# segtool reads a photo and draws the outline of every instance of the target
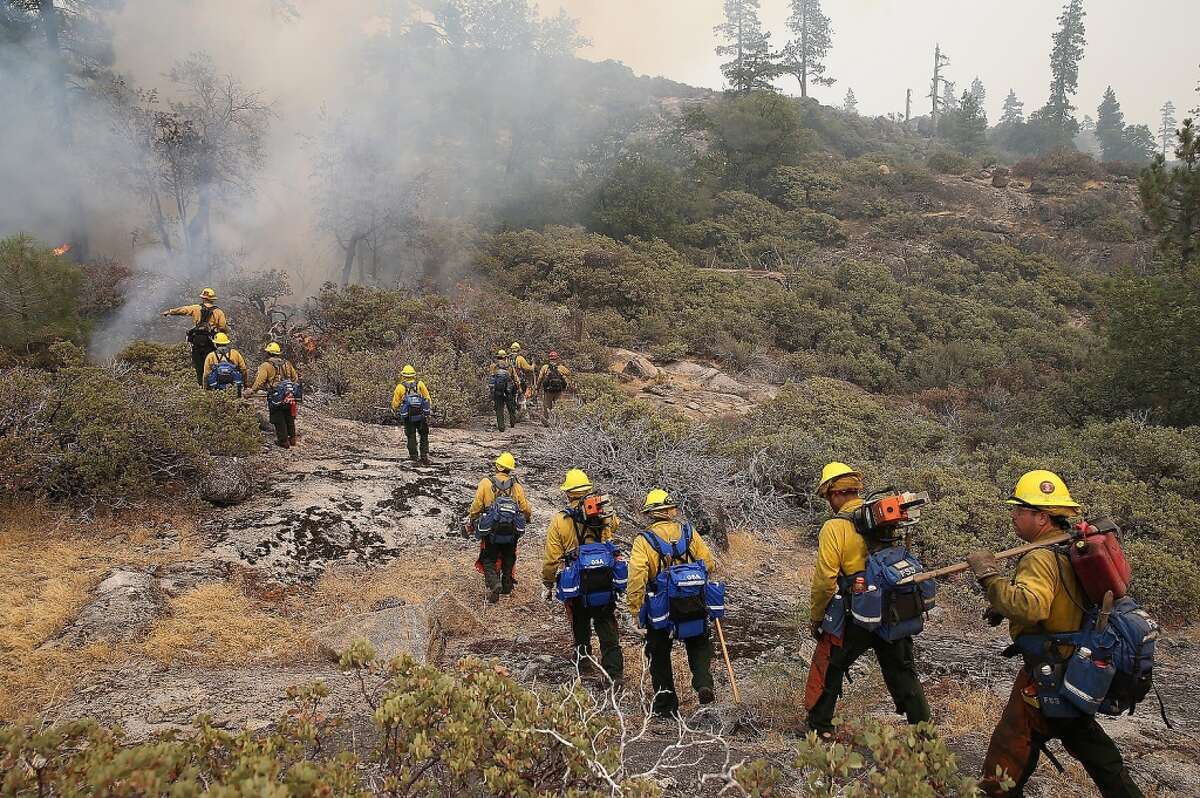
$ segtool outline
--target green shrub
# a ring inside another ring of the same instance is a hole
[[[36,356],[56,340],[83,342],[88,326],[79,314],[79,294],[84,278],[82,271],[68,258],[54,255],[50,250],[27,236],[20,235],[0,240],[0,346],[19,358]]]
[[[1096,180],[1102,177],[1103,171],[1100,165],[1091,155],[1070,149],[1058,149],[1042,155],[1023,159],[1015,164],[1012,169],[1013,176],[1027,179],[1048,178],[1063,178],[1079,183],[1090,180]]]
[[[928,168],[940,174],[961,175],[974,170],[975,166],[971,159],[959,153],[949,150],[937,150],[929,155],[925,161]]]
[[[194,370],[191,364],[190,346],[186,343],[172,344],[164,344],[143,340],[136,340],[128,345],[116,356],[117,360],[133,367],[141,373],[148,376],[169,377],[183,380],[189,373],[194,377]]]
[[[198,471],[207,455],[244,456],[258,449],[260,438],[255,413],[230,393],[200,391],[186,372],[176,378],[151,375],[124,364],[109,368],[71,364],[52,373],[10,368],[0,373],[0,450],[11,467],[2,479],[13,496],[41,497],[84,504],[104,503],[114,508],[148,497],[164,482],[185,479]]]

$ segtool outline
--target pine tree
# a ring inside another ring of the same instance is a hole
[[[1151,167],[1143,172],[1139,187],[1144,209],[1151,228],[1158,237],[1159,250],[1181,266],[1200,262],[1200,139],[1191,119],[1186,119],[1177,133],[1175,154],[1178,162],[1174,168],[1168,167],[1161,155],[1156,157]]]
[[[1024,122],[1024,116],[1023,111],[1024,103],[1017,98],[1014,90],[1010,88],[1010,91],[1004,102],[999,124],[1009,126],[1020,124]]]
[[[1060,28],[1053,35],[1053,47],[1051,55],[1051,73],[1050,96],[1043,114],[1044,120],[1073,135],[1078,129],[1078,125],[1073,116],[1074,107],[1071,102],[1078,89],[1079,64],[1083,57],[1086,43],[1083,5],[1082,0],[1068,0],[1058,20]]]
[[[748,93],[755,89],[769,89],[777,67],[770,52],[769,40],[770,34],[763,31],[758,14],[760,0],[725,0],[724,6],[726,22],[714,28],[714,32],[725,42],[716,48],[716,53],[731,59],[720,67],[731,89],[739,93]]]
[[[858,108],[857,101],[852,88],[848,89],[848,90],[844,100],[844,110],[849,113],[856,114],[858,113]]]
[[[1098,110],[1095,133],[1100,145],[1103,160],[1108,161],[1119,160],[1124,144],[1123,137],[1125,129],[1124,116],[1113,89],[1110,85],[1106,90]]]
[[[1188,113],[1194,114],[1200,116],[1200,103],[1196,107],[1191,109]],[[1200,81],[1198,81],[1195,91],[1198,94],[1200,94]]]
[[[947,113],[956,112],[959,108],[959,100],[956,91],[956,82],[946,80],[944,83],[944,88],[942,100],[942,104],[943,110]]]
[[[935,62],[931,84],[931,91],[929,95],[932,104],[931,113],[931,125],[935,135],[938,128],[938,118],[942,105],[942,97],[941,88],[945,81],[942,72],[943,68],[949,65],[949,58],[941,51],[940,44],[935,46]]]
[[[1166,155],[1169,142],[1174,138],[1178,121],[1175,115],[1176,108],[1173,102],[1169,100],[1160,108],[1161,117],[1158,132],[1161,145],[1161,154]]]
[[[980,78],[977,75],[973,80],[969,91],[971,95],[976,101],[980,109],[984,106],[986,99],[986,90]]]
[[[988,124],[985,111],[972,92],[966,91],[962,95],[957,109],[944,115],[940,134],[964,152],[973,153],[985,144]]]
[[[820,0],[791,0],[792,12],[787,23],[795,38],[787,44],[783,52],[783,68],[800,81],[802,98],[807,98],[809,83],[827,86],[832,85],[836,80],[825,76],[826,66],[823,61],[832,45],[832,31],[829,19],[823,14]]]

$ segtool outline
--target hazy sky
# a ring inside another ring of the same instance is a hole
[[[986,85],[988,118],[995,123],[1008,88],[1014,88],[1029,112],[1044,104],[1048,94],[1051,36],[1063,4],[1060,0],[825,0],[822,7],[834,26],[834,46],[828,60],[829,74],[839,82],[809,92],[826,104],[840,104],[848,88],[853,88],[862,113],[879,114],[903,110],[906,87],[913,89],[914,114],[926,111],[934,47],[939,42],[952,60],[947,73],[962,92],[977,74]],[[1088,46],[1081,68],[1077,115],[1094,114],[1106,86],[1112,84],[1129,122],[1156,125],[1161,105],[1170,98],[1181,112],[1200,104],[1200,96],[1194,90],[1200,78],[1200,0],[1085,0]],[[722,84],[712,30],[722,19],[723,0],[537,0],[545,13],[563,8],[581,20],[582,31],[594,42],[583,54],[586,58],[620,60],[639,73],[663,75],[690,84],[719,88]],[[790,0],[760,0],[762,19],[776,47],[786,42]],[[780,81],[785,91],[799,93],[797,82]]]

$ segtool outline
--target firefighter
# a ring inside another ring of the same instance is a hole
[[[543,599],[550,599],[560,569],[564,566],[567,555],[584,543],[611,541],[620,521],[614,513],[608,512],[598,525],[581,524],[578,519],[585,498],[594,491],[588,475],[578,468],[568,470],[560,489],[566,495],[567,507],[555,514],[547,530],[542,573]],[[601,667],[615,686],[623,682],[624,659],[620,644],[615,600],[607,606],[589,608],[582,606],[580,599],[572,599],[565,604],[574,640],[574,658],[581,671],[590,669],[591,635],[593,627],[599,641]]]
[[[858,658],[869,649],[874,649],[887,688],[899,713],[904,714],[911,725],[930,720],[930,710],[916,671],[912,637],[889,642],[864,627],[847,620],[842,638],[838,639],[821,629],[827,605],[839,589],[839,579],[864,571],[869,553],[867,542],[857,530],[853,521],[844,516],[862,506],[863,475],[843,463],[833,462],[823,468],[816,494],[828,501],[834,515],[824,523],[819,532],[818,551],[811,588],[810,621],[811,634],[819,643],[811,665],[806,696],[809,729],[826,739],[834,738],[832,722],[837,701],[841,695],[844,677]]]
[[[236,385],[239,397],[241,396],[244,386],[249,382],[248,365],[239,351],[232,347],[230,338],[223,332],[218,332],[213,336],[214,351],[207,356],[203,364],[204,384],[207,389],[223,389],[231,384]],[[221,362],[227,362],[233,365],[240,374],[240,382],[222,384],[212,377],[213,371]]]
[[[502,432],[506,431],[505,416],[506,409],[508,416],[508,426],[514,428],[517,424],[517,409],[516,395],[519,384],[519,377],[510,362],[507,350],[502,349],[497,351],[494,365],[488,384],[495,411],[498,431]]]
[[[410,364],[406,364],[402,370],[400,379],[395,387],[391,403],[393,413],[398,414],[403,422],[406,437],[407,449],[411,461],[429,464],[429,417],[432,412],[432,403],[429,391],[425,383],[418,379],[417,370]]]
[[[530,401],[532,389],[536,381],[535,366],[521,354],[521,343],[513,342],[509,348],[510,354],[513,358],[513,365],[519,380],[519,389],[524,401]]]
[[[570,386],[569,380],[571,376],[571,371],[561,364],[558,351],[550,351],[547,357],[548,363],[542,367],[538,376],[536,389],[541,393],[543,406],[543,425],[548,425],[554,407],[561,396]]]
[[[202,387],[205,383],[205,371],[204,364],[209,354],[214,351],[213,336],[219,332],[228,333],[227,319],[223,311],[215,304],[217,296],[213,288],[204,288],[200,294],[200,303],[173,308],[162,312],[162,317],[175,316],[191,316],[194,326],[187,332],[187,339],[192,348],[192,359],[198,382]]]
[[[282,356],[281,348],[277,342],[271,342],[265,346],[263,351],[269,357],[257,369],[255,380],[247,395],[252,395],[261,390],[266,390],[268,394],[269,418],[276,431],[277,447],[288,448],[298,445],[299,439],[295,424],[295,401],[276,404],[272,403],[271,396],[282,381],[299,384],[298,373],[292,364]]]
[[[503,452],[494,460],[495,474],[481,479],[468,514],[473,527],[478,526],[480,517],[488,513],[492,514],[490,532],[481,536],[481,550],[476,566],[483,574],[488,601],[495,604],[500,595],[510,595],[515,584],[514,571],[518,538],[525,524],[518,531],[511,520],[498,525],[497,519],[503,512],[496,509],[497,498],[503,496],[511,498],[527,524],[531,519],[532,512],[523,487],[515,475],[516,464],[514,456],[509,452]]]
[[[1124,764],[1119,750],[1094,717],[1063,719],[1043,717],[1029,670],[1042,663],[1027,660],[1016,681],[986,753],[981,788],[990,796],[1020,796],[1039,759],[1039,754],[1048,740],[1057,739],[1072,756],[1079,760],[1105,798],[1126,798],[1143,796]],[[967,557],[972,570],[985,592],[989,607],[985,617],[992,626],[1007,618],[1012,639],[1024,633],[1074,632],[1081,627],[1087,599],[1066,555],[1052,548],[1040,548],[1023,555],[1010,578],[1002,578],[996,557],[989,550],[977,550]],[[1007,501],[1016,533],[1023,541],[1034,542],[1056,535],[1069,527],[1069,518],[1080,515],[1081,506],[1073,500],[1065,483],[1056,473],[1037,469],[1021,476]],[[1006,792],[996,776],[998,768],[1017,784]]]
[[[652,711],[661,718],[677,716],[679,703],[675,689],[672,665],[672,629],[646,629],[644,650],[649,666],[654,695]],[[627,607],[636,622],[645,599],[646,589],[659,573],[664,564],[659,554],[643,536],[637,536],[630,551]],[[712,672],[713,646],[710,631],[684,640],[693,686],[701,705],[713,703],[714,697]],[[648,531],[670,544],[678,542],[683,534],[683,526],[677,519],[679,509],[665,490],[655,488],[647,494],[643,509],[653,520]],[[693,533],[688,546],[688,556],[693,561],[703,560],[711,577],[714,560],[710,549],[698,534]]]

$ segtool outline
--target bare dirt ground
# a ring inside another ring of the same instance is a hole
[[[4,609],[0,677],[12,688],[0,703],[0,718],[38,710],[53,719],[89,715],[124,725],[134,738],[189,726],[200,712],[227,728],[265,729],[288,707],[287,688],[321,679],[330,686],[333,707],[363,717],[365,710],[353,680],[340,673],[327,648],[326,626],[402,617],[423,626],[404,640],[421,639],[421,656],[445,665],[467,655],[498,659],[523,683],[553,686],[574,678],[567,625],[561,607],[537,596],[545,524],[559,505],[558,474],[547,473],[528,451],[539,428],[529,423],[503,434],[482,426],[432,432],[430,467],[407,463],[401,430],[342,421],[306,411],[300,418],[303,445],[297,452],[270,451],[260,464],[256,497],[232,509],[99,522],[88,531],[62,522],[48,512],[5,519],[0,539],[0,608]],[[786,765],[786,752],[804,720],[800,700],[811,643],[800,632],[812,562],[812,530],[784,529],[761,538],[734,532],[717,568],[729,584],[729,612],[725,630],[744,705],[734,709],[722,664],[715,667],[721,708],[708,719],[726,732],[739,756],[766,756]],[[1004,634],[976,622],[981,605],[966,583],[951,587],[918,643],[920,666],[941,731],[969,769],[977,768],[1017,666],[999,656]],[[1170,630],[1156,678],[1175,731],[1166,729],[1152,700],[1131,717],[1104,719],[1149,795],[1200,795],[1200,705],[1195,690],[1200,674],[1200,630]],[[484,603],[481,577],[473,568],[478,543],[461,535],[460,522],[478,481],[503,449],[514,451],[534,509],[534,523],[520,550],[517,591],[494,606]],[[871,715],[898,723],[870,654],[858,666],[841,708],[846,718]],[[1060,775],[1044,762],[1027,793],[1039,796],[1093,795],[1093,787],[1058,747],[1068,773]],[[641,673],[637,636],[626,629],[622,641],[631,681]],[[681,651],[675,665],[685,713],[697,712]],[[417,612],[429,599],[441,596],[443,618]],[[664,745],[674,734],[665,727],[658,735]]]

